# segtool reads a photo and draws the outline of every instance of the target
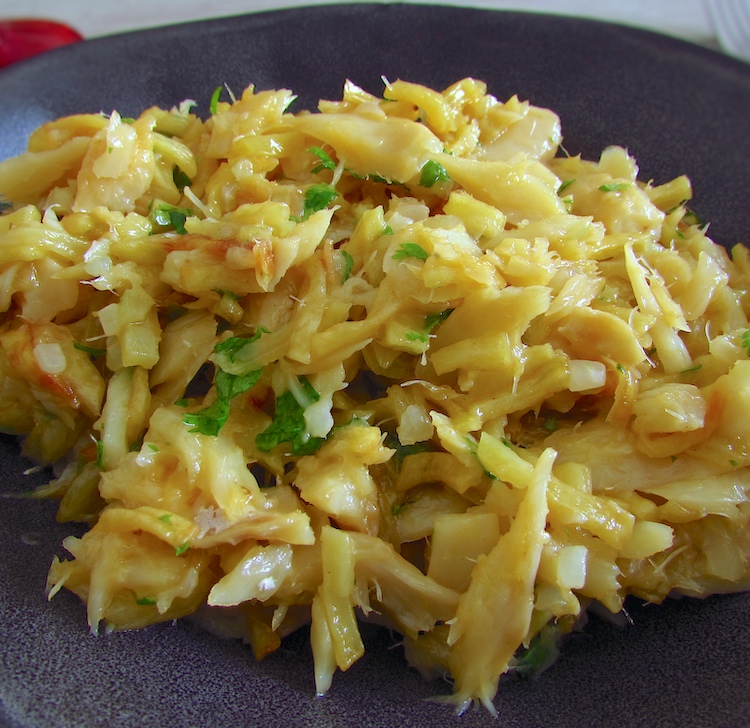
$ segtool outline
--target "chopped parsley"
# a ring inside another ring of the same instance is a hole
[[[448,308],[436,314],[428,315],[425,319],[425,327],[428,333],[432,332],[432,330],[438,326],[444,321],[453,313],[454,309]]]
[[[234,301],[236,301],[243,297],[242,295],[235,293],[230,290],[226,289],[213,289],[213,292],[222,297],[226,297]]]
[[[557,431],[558,427],[558,423],[557,418],[553,417],[549,417],[544,420],[543,425],[544,430],[551,433]]]
[[[400,469],[404,460],[407,456],[423,452],[431,451],[434,449],[429,441],[415,443],[410,445],[402,445],[400,441],[396,435],[391,433],[387,433],[385,443],[387,447],[396,451],[391,461]]]
[[[223,369],[218,369],[215,376],[214,383],[217,395],[216,399],[212,404],[197,412],[184,414],[183,421],[192,426],[191,432],[197,432],[204,435],[213,436],[217,435],[227,420],[230,409],[230,403],[233,398],[246,391],[256,384],[262,372],[262,368],[243,375],[234,375],[226,373]]]
[[[393,505],[391,510],[394,517],[400,516],[398,515],[411,503],[408,501],[402,503]]]
[[[259,327],[257,331],[250,337],[231,337],[217,344],[214,348],[215,353],[225,354],[229,362],[234,363],[238,361],[239,354],[249,345],[255,342],[264,334],[271,333],[264,327]]]
[[[559,655],[559,648],[558,644],[561,636],[561,629],[555,623],[547,623],[532,640],[528,648],[516,656],[517,661],[514,669],[521,677],[532,677],[540,674],[555,662]]]
[[[194,216],[194,212],[187,208],[177,207],[164,202],[160,202],[152,207],[150,217],[153,224],[160,228],[171,228],[180,234],[186,234],[185,223],[188,217]]]
[[[320,437],[311,437],[307,431],[304,415],[305,409],[297,400],[292,391],[288,390],[276,398],[273,422],[262,432],[257,435],[255,441],[258,448],[264,452],[269,452],[282,443],[290,443],[293,455],[308,455],[316,452],[325,440]],[[310,403],[318,401],[320,396],[304,376],[299,378],[299,383]]]
[[[197,432],[204,435],[213,436],[217,435],[227,420],[230,409],[230,403],[233,398],[246,391],[256,384],[262,373],[262,367],[240,374],[230,374],[218,365],[214,379],[216,398],[212,404],[196,412],[186,413],[183,418],[185,423],[193,426],[190,432]],[[238,354],[244,347],[258,339],[266,330],[261,328],[253,337],[232,337],[214,346],[214,353],[224,353],[230,362],[235,362]]]
[[[682,218],[682,222],[687,225],[696,225],[700,226],[704,223],[696,212],[686,207],[685,216]]]
[[[370,181],[383,184],[389,186],[396,186],[408,191],[408,186],[402,182],[394,179],[390,179],[376,173],[369,174],[359,174],[350,169],[346,168],[346,171],[355,179],[361,181]]]
[[[426,250],[418,244],[411,242],[401,243],[398,249],[393,255],[393,259],[400,260],[404,260],[410,258],[415,258],[419,260],[425,261],[429,256]]]
[[[306,192],[304,201],[303,212],[301,219],[302,221],[306,220],[314,213],[327,208],[332,201],[339,195],[333,186],[323,183],[311,185]]]
[[[619,182],[612,182],[599,186],[599,191],[604,192],[618,192],[623,191],[631,187],[631,183]]]
[[[741,336],[741,347],[745,349],[750,357],[750,329],[744,332]]]
[[[192,181],[189,176],[176,165],[173,168],[173,180],[179,192],[183,192],[184,188],[191,185]]]
[[[346,282],[350,278],[354,264],[354,260],[352,256],[345,250],[339,250],[343,260],[344,268],[342,275],[342,284]]]
[[[376,174],[369,174],[364,177],[365,179],[387,185],[393,185],[407,189],[407,187],[404,183],[397,180],[386,178],[380,175]]]
[[[410,330],[405,333],[405,336],[408,341],[419,342],[424,344],[428,344],[432,330],[441,324],[453,311],[453,309],[447,309],[439,313],[426,316],[424,322],[424,330],[420,331]]]
[[[211,97],[209,107],[209,111],[212,116],[216,114],[218,107],[218,103],[224,86],[218,86],[214,91]]]
[[[104,469],[103,459],[104,451],[104,445],[102,440],[94,438],[92,438],[94,442],[95,446],[96,454],[94,464],[100,469]]]
[[[144,606],[152,606],[157,604],[156,600],[152,598],[148,597],[141,597],[136,599],[136,604]]]
[[[405,335],[407,340],[412,341],[417,341],[426,344],[429,342],[429,334],[427,333],[410,330],[411,331],[407,331]]]
[[[665,215],[669,215],[673,213],[677,210],[685,206],[688,201],[687,199],[684,199],[678,203],[667,210],[665,211]]]
[[[74,348],[84,352],[90,355],[95,357],[102,356],[106,355],[106,348],[99,348],[91,347],[74,342],[73,344]]]
[[[176,547],[175,550],[175,554],[176,556],[180,556],[187,552],[188,551],[190,547],[188,542],[186,541],[181,544],[181,545]]]
[[[446,169],[439,163],[433,160],[428,160],[423,166],[421,170],[419,185],[423,187],[429,188],[440,182],[449,181],[450,177]]]
[[[336,162],[321,148],[317,146],[314,146],[307,149],[307,151],[315,155],[320,161],[318,165],[312,169],[312,173],[318,173],[324,169],[333,170],[336,168]]]
[[[686,369],[685,369],[680,372],[680,374],[687,374],[695,372],[701,369],[702,368],[702,364],[698,364],[694,366]]]
[[[563,181],[559,186],[557,192],[558,196],[562,194],[566,189],[577,180],[573,178]]]
[[[159,520],[164,522],[168,524],[171,522],[172,514],[170,513],[166,513],[158,517]]]

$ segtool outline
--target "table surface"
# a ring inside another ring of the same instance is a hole
[[[29,17],[47,18],[66,22],[88,38],[103,36],[140,29],[214,17],[222,17],[303,5],[321,4],[331,0],[218,0],[212,3],[205,0],[136,0],[67,0],[63,3],[58,0],[0,0],[0,17],[8,18]],[[527,0],[523,2],[508,2],[500,0],[412,0],[428,4],[444,4],[569,15],[617,22],[660,32],[714,48],[718,47],[707,4],[721,0],[608,0]]]

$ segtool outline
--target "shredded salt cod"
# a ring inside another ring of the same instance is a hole
[[[59,498],[59,520],[88,522],[86,535],[65,539],[69,560],[52,560],[47,593],[69,588],[85,602],[91,630],[137,628],[191,614],[230,624],[260,658],[278,649],[284,636],[308,623],[318,695],[364,654],[358,620],[374,617],[402,634],[406,659],[428,677],[450,675],[459,712],[478,701],[491,711],[501,675],[546,666],[559,640],[594,602],[617,614],[627,594],[658,603],[672,593],[699,596],[749,587],[750,359],[748,248],[716,246],[690,207],[691,185],[684,175],[659,186],[639,180],[636,162],[622,147],[608,147],[595,162],[564,153],[557,114],[513,97],[502,103],[469,77],[440,92],[406,81],[386,82],[382,98],[347,82],[340,101],[321,101],[317,112],[291,112],[292,91],[246,89],[237,100],[218,89],[205,121],[186,103],[170,110],[148,108],[136,119],[82,113],[47,123],[32,133],[27,152],[0,164],[0,193],[10,205],[0,218],[0,430],[22,436],[25,454],[59,474],[37,494]]]

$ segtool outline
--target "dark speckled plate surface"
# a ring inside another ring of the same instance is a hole
[[[597,22],[536,15],[421,6],[361,5],[288,10],[146,31],[90,41],[49,53],[0,73],[0,159],[22,151],[27,135],[40,123],[67,113],[118,110],[127,117],[152,104],[171,105],[192,97],[205,112],[212,90],[223,81],[236,91],[253,82],[259,88],[289,87],[300,95],[296,108],[312,108],[319,97],[338,98],[346,77],[378,94],[381,75],[443,87],[469,74],[488,82],[490,91],[503,100],[514,93],[538,105],[549,106],[561,115],[567,150],[592,157],[609,144],[625,145],[638,158],[642,178],[663,182],[682,172],[693,178],[696,209],[721,244],[750,241],[750,67],[701,48],[650,33]],[[237,726],[523,726],[750,726],[750,595],[674,601],[661,606],[631,605],[632,626],[618,627],[592,618],[585,631],[567,641],[561,659],[537,680],[503,680],[496,702],[501,717],[496,722],[480,711],[457,719],[447,707],[426,700],[451,689],[446,684],[426,683],[406,666],[395,638],[378,630],[366,632],[367,655],[346,674],[337,674],[328,697],[314,698],[311,654],[304,634],[292,637],[279,652],[258,664],[244,645],[217,639],[188,624],[162,625],[140,632],[90,637],[81,603],[65,592],[48,605],[43,594],[47,567],[62,538],[74,529],[54,523],[54,504],[5,497],[0,500],[0,725],[22,727],[124,726],[226,728]],[[11,439],[0,439],[0,492],[16,494],[43,480],[45,474],[21,475],[26,466]]]

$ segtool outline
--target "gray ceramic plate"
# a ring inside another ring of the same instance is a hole
[[[131,116],[150,104],[171,105],[193,97],[205,111],[213,88],[224,82],[237,91],[251,83],[264,88],[288,87],[300,95],[296,108],[311,107],[319,97],[337,98],[346,77],[378,94],[381,75],[443,87],[469,74],[487,81],[491,92],[503,100],[514,93],[561,114],[567,150],[593,157],[608,144],[626,145],[640,162],[642,178],[662,182],[684,172],[694,181],[697,208],[719,243],[740,242],[750,229],[750,66],[663,36],[598,22],[534,15],[423,6],[358,4],[289,10],[178,26],[90,41],[49,53],[0,73],[0,158],[22,151],[26,136],[40,123],[66,113],[117,110]],[[433,694],[451,692],[448,684],[428,684],[406,666],[394,636],[382,631],[366,632],[367,655],[346,674],[338,674],[327,698],[314,698],[311,654],[304,634],[292,637],[279,652],[258,664],[243,644],[216,639],[189,624],[163,625],[139,632],[93,637],[87,632],[82,604],[65,592],[48,605],[43,595],[46,570],[63,537],[76,529],[54,524],[54,504],[15,498],[0,499],[0,724],[11,726],[157,726],[161,727],[326,726],[738,726],[750,723],[750,596],[740,595],[676,601],[658,607],[630,604],[633,625],[621,628],[592,618],[584,632],[569,639],[559,661],[535,681],[503,680],[496,702],[501,718],[496,722],[480,711],[457,719],[447,707],[426,701]],[[26,466],[11,439],[0,439],[1,491],[20,492],[44,480],[44,474],[22,476]]]

